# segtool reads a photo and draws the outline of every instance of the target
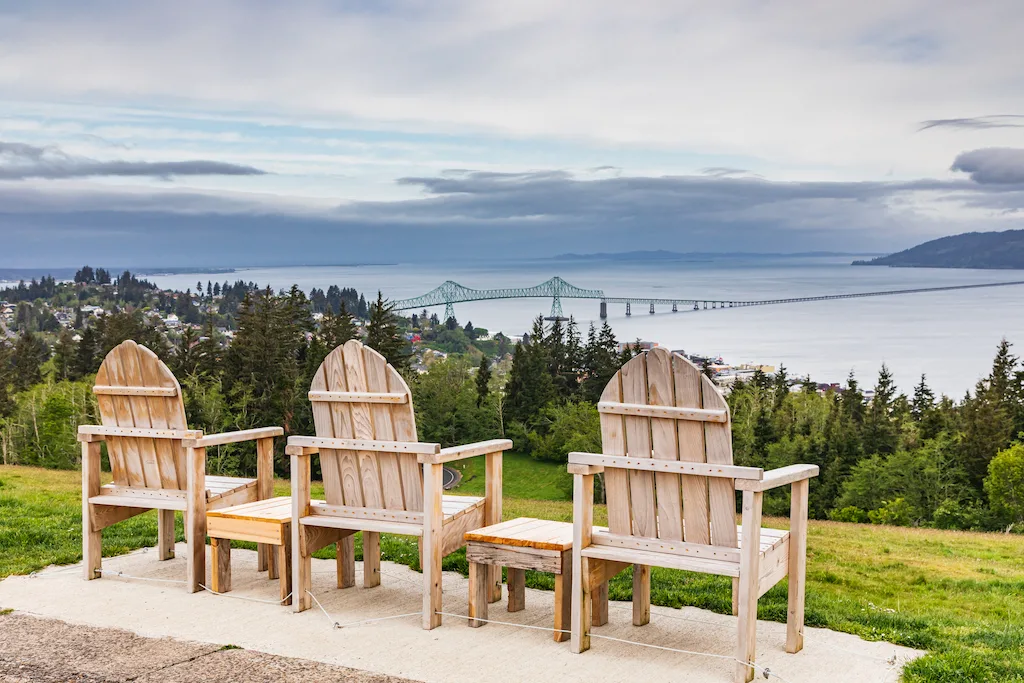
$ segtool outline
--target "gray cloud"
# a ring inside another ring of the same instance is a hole
[[[700,170],[701,174],[712,177],[720,178],[736,176],[763,177],[746,169],[717,166],[715,167],[705,167]]]
[[[955,160],[950,170],[963,172],[969,174],[972,180],[980,184],[1007,185],[1024,185],[1024,149],[1004,148],[984,148],[962,153]]]
[[[61,179],[106,176],[143,176],[163,178],[178,176],[217,175],[262,175],[266,173],[254,167],[207,160],[194,160],[175,162],[104,161],[87,158],[71,156],[55,146],[42,147],[23,143],[0,141],[0,180],[22,180],[30,178]]]
[[[998,128],[1015,128],[1024,127],[1024,115],[1007,114],[974,117],[926,120],[921,122],[918,131],[922,131],[934,128],[947,128],[967,130],[972,130]]]

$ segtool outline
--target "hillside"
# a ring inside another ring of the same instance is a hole
[[[854,261],[852,265],[907,267],[969,268],[986,269],[1024,269],[1024,230],[1008,230],[1000,232],[974,232],[944,237],[924,243],[900,252],[867,260]]]

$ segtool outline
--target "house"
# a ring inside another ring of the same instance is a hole
[[[180,321],[177,315],[172,312],[163,319],[165,326],[171,329],[176,329],[180,327]]]

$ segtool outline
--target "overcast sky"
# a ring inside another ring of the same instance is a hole
[[[1024,3],[1019,0],[919,0],[690,2],[598,0],[271,2],[25,2],[0,0],[0,267],[73,266],[85,261],[128,266],[250,265],[544,256],[559,253],[661,248],[680,251],[893,251],[934,237],[970,230],[1024,229]]]

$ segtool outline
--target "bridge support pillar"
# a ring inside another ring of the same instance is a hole
[[[672,306],[672,311],[673,313],[678,312],[676,303],[673,303]]]
[[[626,302],[626,306],[625,315],[627,316],[631,316],[630,302]]]
[[[607,301],[600,301],[600,312],[599,316],[602,320],[607,318]]]
[[[650,311],[649,311],[651,315],[655,314],[655,307],[653,302],[651,302],[650,305]]]
[[[703,309],[706,310],[707,310],[707,301],[703,302]]]
[[[694,303],[693,310],[696,311],[700,310],[698,302],[695,301]]]

